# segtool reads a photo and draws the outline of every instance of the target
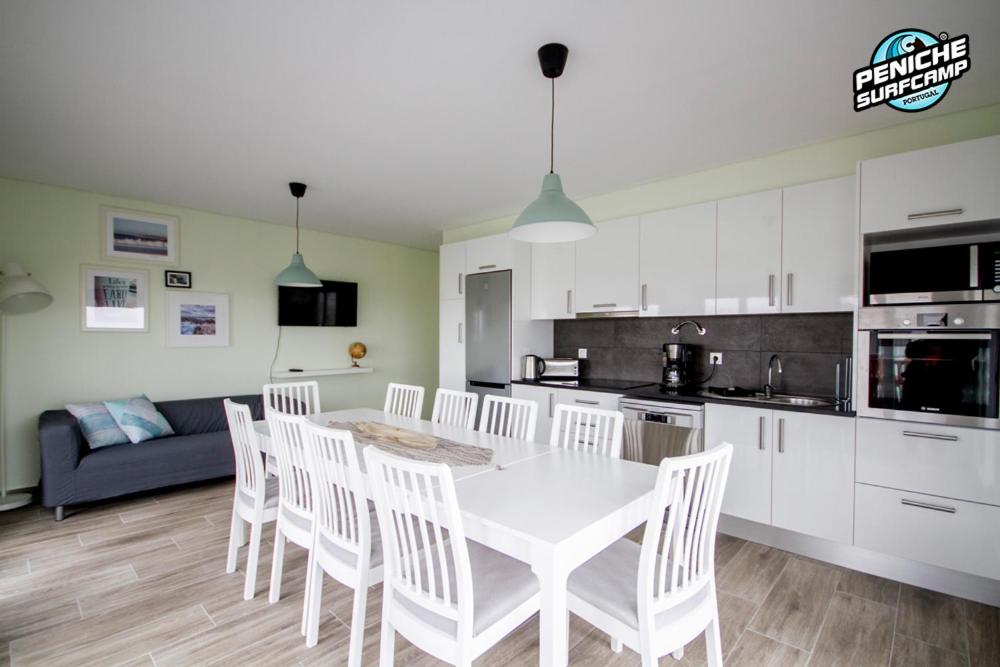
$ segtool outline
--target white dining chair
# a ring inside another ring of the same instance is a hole
[[[475,426],[475,421],[478,403],[478,395],[474,393],[437,388],[435,395],[431,420],[432,422],[463,427],[469,430],[473,430]]]
[[[348,661],[349,667],[360,667],[361,661],[368,587],[382,581],[382,546],[376,518],[371,516],[366,498],[365,485],[352,434],[347,431],[331,429],[311,422],[303,424],[307,457],[312,475],[314,518],[313,546],[309,554],[308,570],[311,585],[306,594],[306,642],[309,647],[315,646],[318,640],[324,573],[354,590]]]
[[[400,416],[420,419],[422,413],[425,387],[393,383],[389,383],[384,404],[384,412]]]
[[[397,631],[411,643],[440,660],[465,667],[539,610],[539,584],[528,565],[484,546],[466,540],[450,467],[444,464],[421,462],[394,456],[370,446],[363,451],[382,536],[385,559],[381,637],[379,664],[383,667],[393,665],[395,635]]]
[[[611,636],[613,650],[620,651],[622,643],[639,653],[643,667],[656,667],[660,656],[671,654],[677,659],[682,659],[684,646],[705,631],[708,667],[723,667],[714,561],[717,524],[733,451],[733,445],[725,443],[706,452],[682,457],[666,458],[661,461],[641,546],[626,538],[621,539],[572,572],[568,582],[568,603],[570,611]]]
[[[601,454],[615,458],[621,457],[624,416],[622,412],[574,405],[556,404],[550,440],[550,446]]]
[[[320,405],[319,386],[317,381],[304,381],[298,382],[265,384],[262,391],[264,404],[265,416],[272,411],[295,415],[308,415],[320,412]]]
[[[266,477],[257,434],[253,426],[253,417],[249,406],[227,399],[223,402],[234,451],[235,465],[235,488],[226,569],[227,573],[235,573],[238,547],[244,542],[245,523],[250,523],[250,534],[245,577],[244,599],[251,600],[255,594],[261,536],[263,525],[275,521],[277,517],[278,495],[277,479]]]
[[[486,395],[484,399],[479,425],[479,431],[502,436],[524,440],[533,441],[535,436],[538,412],[538,404],[532,400],[519,399],[502,396]]]
[[[309,551],[313,543],[314,506],[312,483],[312,475],[307,457],[302,426],[307,422],[306,417],[271,411],[267,416],[272,448],[277,461],[279,472],[279,500],[275,533],[269,596],[269,603],[276,603],[280,598],[284,553],[287,540]],[[310,577],[307,569],[306,590],[309,591]],[[305,612],[301,629],[305,630]]]

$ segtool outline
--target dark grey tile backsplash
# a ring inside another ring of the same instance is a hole
[[[554,351],[556,356],[576,357],[579,347],[588,349],[588,358],[581,366],[585,377],[633,380],[655,382],[661,379],[661,345],[670,341],[696,345],[693,366],[694,379],[706,378],[711,368],[707,360],[709,352],[723,352],[723,362],[707,385],[759,388],[766,382],[767,364],[772,354],[780,354],[784,371],[774,383],[778,391],[826,396],[834,395],[835,365],[852,353],[853,320],[851,313],[823,313],[819,314],[743,316],[703,316],[695,319],[707,329],[705,336],[698,336],[693,327],[685,326],[679,335],[672,335],[669,330],[683,318],[638,318],[559,320],[554,323]]]

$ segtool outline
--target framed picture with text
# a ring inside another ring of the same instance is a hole
[[[81,322],[82,330],[88,332],[148,332],[148,275],[147,271],[83,265],[81,271]]]

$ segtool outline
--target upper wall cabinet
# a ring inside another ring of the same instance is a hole
[[[781,190],[772,190],[718,201],[717,219],[717,268],[716,305],[718,314],[774,313],[780,312],[781,292]],[[679,249],[676,254],[682,254],[686,249]]]
[[[783,285],[781,310],[786,313],[853,310],[856,303],[856,255],[857,243],[855,208],[855,178],[852,176],[785,188],[783,192],[782,255]]]
[[[598,312],[635,311],[639,309],[639,220],[637,216],[597,224],[597,233],[582,241],[576,242],[576,291],[575,300],[577,312]]]
[[[575,316],[574,292],[575,288],[575,243],[543,243],[533,244],[531,260],[532,273],[531,294],[531,319],[569,319]]]
[[[439,281],[440,299],[447,299],[462,298],[464,290],[464,276],[466,272],[466,246],[464,242],[441,245],[439,252]]]
[[[715,314],[716,280],[716,201],[647,214],[640,216],[639,251],[640,297],[640,316]]]
[[[861,233],[885,231],[1000,218],[1000,135],[874,159],[861,162]]]
[[[515,246],[518,242],[511,239],[507,233],[473,239],[466,242],[466,270],[467,274],[513,269],[515,257]]]

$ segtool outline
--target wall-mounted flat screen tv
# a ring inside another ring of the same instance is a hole
[[[279,295],[278,322],[279,326],[335,326],[352,327],[357,326],[358,283],[330,281],[323,280],[321,288],[308,288],[279,286]]]

